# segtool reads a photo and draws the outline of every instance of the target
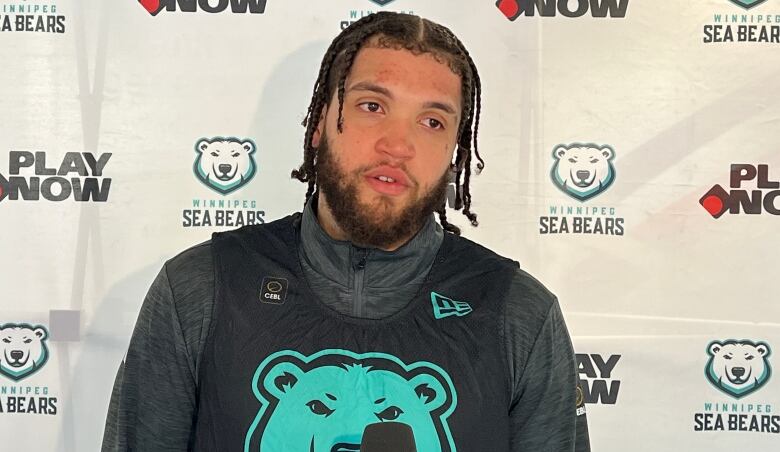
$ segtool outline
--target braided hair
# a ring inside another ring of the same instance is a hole
[[[369,39],[377,38],[371,45],[382,47],[407,50],[416,55],[428,53],[439,61],[448,65],[453,72],[461,77],[462,101],[462,116],[458,128],[455,161],[449,166],[455,180],[456,192],[454,210],[461,210],[473,226],[478,226],[477,216],[471,209],[471,198],[470,186],[472,155],[477,159],[477,175],[484,167],[484,161],[478,152],[477,137],[481,107],[481,82],[474,62],[463,44],[449,29],[441,25],[414,15],[382,11],[365,16],[348,27],[333,40],[323,58],[308,110],[302,124],[306,129],[304,140],[304,162],[291,172],[291,177],[308,184],[305,199],[307,203],[317,187],[317,150],[311,143],[324,107],[329,104],[335,91],[339,102],[337,128],[341,133],[343,124],[343,108],[346,78],[353,64],[356,55]],[[447,231],[460,235],[460,229],[446,220],[446,199],[437,210],[441,225]]]

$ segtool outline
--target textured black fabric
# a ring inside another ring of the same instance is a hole
[[[421,290],[395,315],[382,319],[357,319],[330,310],[307,286],[297,258],[297,237],[296,216],[261,226],[253,226],[215,235],[212,241],[216,270],[215,289],[215,316],[202,358],[195,450],[238,450],[247,442],[250,451],[336,450],[338,443],[345,447],[358,447],[363,429],[388,409],[398,411],[387,419],[411,423],[423,451],[485,450],[509,451],[509,427],[505,409],[511,402],[511,388],[505,374],[506,366],[501,348],[502,300],[517,265],[465,240],[448,234]],[[278,301],[268,302],[262,296],[269,280],[284,281]],[[431,299],[439,293],[452,298],[437,312]],[[469,305],[450,312],[450,300],[468,300]],[[320,404],[320,408],[303,409],[304,402]],[[474,264],[464,268],[463,261]]]
[[[103,441],[103,451],[148,450],[188,450],[193,439],[193,424],[197,416],[197,377],[203,345],[213,314],[214,286],[211,244],[207,242],[184,252],[167,262],[148,292],[139,316],[126,359],[120,366],[111,399]],[[511,427],[510,440],[514,451],[572,451],[585,452],[589,450],[586,416],[574,416],[574,391],[576,368],[569,338],[557,301],[542,285],[521,270],[517,270],[507,291],[503,332],[506,376],[513,386],[512,403],[506,410]],[[334,290],[327,278],[309,278],[313,265],[307,272],[307,279],[320,281],[311,288],[335,311],[351,316],[353,307],[344,300],[333,300],[327,295]]]

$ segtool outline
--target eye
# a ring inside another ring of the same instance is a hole
[[[570,158],[567,160],[571,163],[577,163],[577,160],[574,158]]]
[[[374,113],[380,112],[381,108],[380,104],[375,102],[364,102],[360,104],[358,105],[360,106],[362,110]]]
[[[733,359],[732,358],[732,357],[728,355],[724,355],[724,359],[729,360]]]
[[[425,121],[427,126],[433,129],[439,130],[443,130],[444,126],[441,121],[438,120],[434,118],[426,118]]]
[[[748,362],[749,361],[754,359],[754,356],[750,355],[752,356],[748,356],[745,358]]]
[[[214,157],[218,157],[218,153],[213,151],[209,154]]]
[[[322,402],[318,400],[312,400],[305,405],[314,413],[318,415],[328,417],[336,410],[332,410],[329,408]]]
[[[3,338],[3,342],[6,343],[11,343],[10,339],[6,338]]]
[[[591,159],[590,162],[592,164],[598,163],[598,159]]]
[[[23,342],[26,344],[28,344],[32,342],[32,340],[28,338],[29,339],[25,339]]]
[[[233,156],[234,158],[239,156],[241,154],[237,152],[236,152],[232,154],[232,158]]]
[[[390,406],[379,413],[375,414],[379,420],[386,421],[392,421],[398,418],[402,413],[403,415],[403,410],[395,406]]]

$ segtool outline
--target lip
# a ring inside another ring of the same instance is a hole
[[[382,165],[371,170],[364,174],[367,177],[375,178],[381,175],[389,177],[395,180],[395,183],[400,184],[406,186],[412,186],[411,182],[409,178],[404,171],[398,168],[387,165]]]
[[[403,170],[386,165],[382,165],[367,172],[364,175],[366,182],[376,191],[382,194],[393,196],[399,195],[403,193],[412,186],[410,179]],[[395,180],[390,183],[377,180],[378,176],[386,176]]]

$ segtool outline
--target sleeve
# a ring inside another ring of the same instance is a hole
[[[510,442],[512,451],[577,452],[590,452],[587,421],[582,398],[577,396],[579,384],[575,357],[569,335],[558,303],[554,296],[543,290],[533,290],[530,298],[547,298],[549,303],[540,303],[529,300],[527,291],[519,300],[510,300],[505,321],[505,338],[507,342],[513,392],[509,415],[512,432]]]
[[[125,358],[119,367],[111,396],[101,451],[186,451],[190,444],[196,413],[196,383],[193,362],[189,354],[175,306],[166,264],[151,286],[141,308]]]

